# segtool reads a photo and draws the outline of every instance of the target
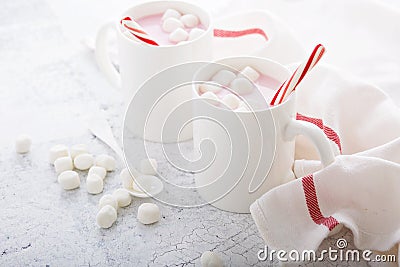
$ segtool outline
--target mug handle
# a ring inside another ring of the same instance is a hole
[[[95,52],[95,56],[99,69],[104,73],[111,84],[119,89],[121,86],[121,81],[120,74],[117,70],[113,64],[109,55],[108,46],[108,37],[110,32],[116,30],[115,26],[115,22],[108,22],[100,28],[98,32],[96,37]]]
[[[292,119],[287,125],[284,131],[284,138],[287,140],[292,140],[298,135],[303,135],[309,138],[313,142],[317,149],[319,153],[322,165],[325,167],[329,165],[334,162],[335,158],[328,139],[320,128],[310,122],[300,121]]]

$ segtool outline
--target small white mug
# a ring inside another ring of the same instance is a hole
[[[95,56],[99,67],[113,85],[123,90],[123,96],[127,104],[138,89],[142,83],[153,75],[166,68],[175,65],[187,62],[196,61],[208,61],[212,59],[213,27],[211,17],[209,13],[203,9],[195,5],[180,1],[155,1],[151,2],[146,2],[132,7],[125,11],[117,21],[113,21],[106,24],[97,32]],[[206,29],[204,33],[199,37],[193,40],[174,45],[165,45],[155,46],[149,45],[130,39],[121,32],[120,27],[120,19],[129,16],[136,19],[151,15],[162,13],[169,8],[175,9],[183,13],[195,14]],[[119,67],[119,71],[114,67],[109,56],[107,44],[108,42],[108,36],[111,31],[116,31],[117,35],[117,40]]]
[[[280,105],[251,111],[237,112],[219,107],[211,104],[205,100],[194,102],[194,117],[207,118],[193,121],[193,137],[195,149],[199,150],[203,156],[210,153],[214,153],[213,161],[203,171],[195,173],[196,188],[200,195],[209,203],[223,210],[248,214],[250,205],[265,193],[275,187],[294,179],[292,168],[294,160],[295,148],[294,138],[298,135],[304,135],[311,139],[318,149],[320,154],[322,163],[326,166],[335,160],[326,136],[318,127],[310,123],[296,120],[296,94],[292,93],[290,97]],[[217,61],[221,67],[228,66],[236,70],[240,70],[247,66],[250,66],[282,83],[291,75],[286,67],[276,62],[264,58],[252,57],[233,57]],[[216,71],[214,64],[211,68],[204,67],[196,73],[194,81],[208,81]],[[195,97],[199,98],[199,83],[193,86]],[[202,142],[211,141],[212,146]]]

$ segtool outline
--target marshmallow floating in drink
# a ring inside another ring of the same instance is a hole
[[[135,19],[128,17],[121,20],[121,29],[126,36],[135,41],[143,42],[152,45],[173,45],[193,40],[200,37],[205,31],[205,27],[201,23],[199,17],[194,14],[186,13],[188,14],[183,14],[179,11],[174,9],[168,9],[163,13],[150,15]]]

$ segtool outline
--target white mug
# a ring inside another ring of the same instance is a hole
[[[118,20],[110,22],[104,25],[99,31],[96,38],[96,49],[95,53],[98,66],[112,84],[122,88],[124,99],[128,102],[143,82],[153,75],[166,68],[175,65],[187,62],[196,61],[207,61],[212,59],[213,26],[210,14],[203,9],[195,5],[189,3],[178,1],[155,1],[151,2],[146,2],[132,7],[125,11]],[[162,13],[168,8],[172,8],[184,13],[195,14],[206,29],[203,35],[193,40],[174,45],[165,45],[155,46],[149,45],[130,39],[121,32],[120,27],[120,19],[129,16],[136,19],[151,15]],[[109,56],[107,44],[110,31],[116,31],[117,35],[117,41],[119,65],[119,71],[114,67]]]
[[[193,135],[194,145],[203,155],[214,153],[213,161],[203,171],[195,173],[195,180],[197,191],[207,202],[223,210],[242,213],[248,213],[251,204],[268,191],[295,178],[292,168],[294,160],[295,148],[294,138],[298,135],[304,135],[311,139],[318,149],[320,154],[322,163],[326,166],[335,160],[326,136],[318,127],[310,123],[296,120],[296,94],[292,93],[286,101],[279,105],[268,108],[256,109],[251,111],[237,112],[212,105],[205,100],[194,102],[194,117],[207,118],[193,121]],[[290,75],[289,71],[279,63],[264,58],[252,57],[236,57],[223,59],[216,62],[231,67],[236,70],[240,70],[247,66],[251,66],[261,72],[283,83]],[[205,67],[197,72],[194,81],[208,81],[216,71],[215,66],[209,68]],[[193,86],[195,97],[199,97],[199,84]]]

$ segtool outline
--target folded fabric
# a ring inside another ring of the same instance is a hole
[[[250,206],[251,213],[264,240],[271,248],[289,251],[293,249],[300,251],[308,249],[317,249],[324,238],[341,222],[353,232],[355,245],[360,249],[370,249],[383,251],[388,250],[400,241],[400,210],[397,205],[400,201],[400,136],[392,142],[359,154],[337,156],[335,162],[324,169],[273,189]]]

